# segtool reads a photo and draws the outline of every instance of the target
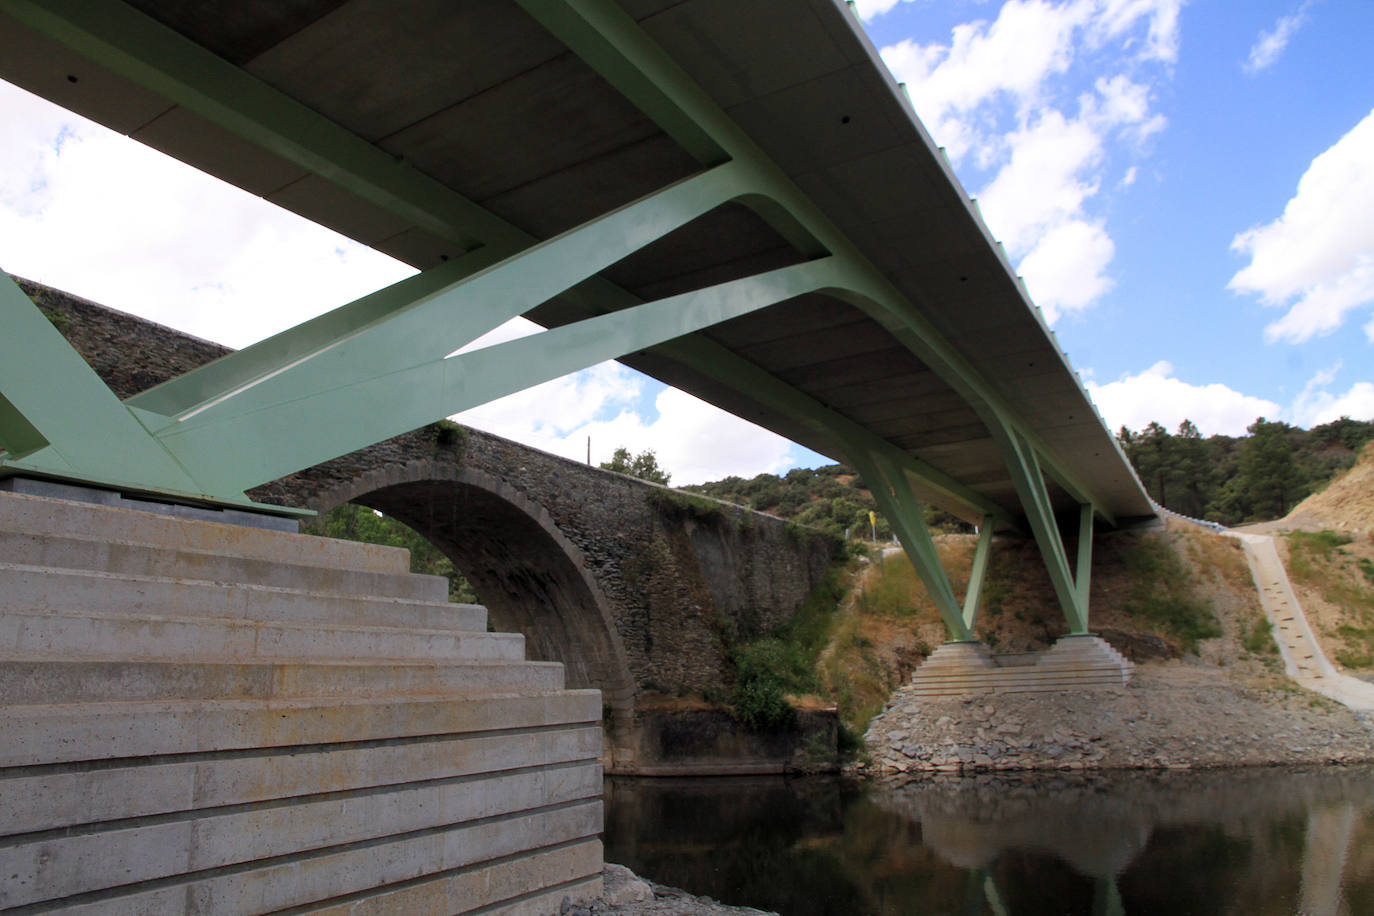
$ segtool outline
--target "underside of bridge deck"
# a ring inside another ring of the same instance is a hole
[[[1072,633],[1086,632],[1090,533],[1095,519],[1110,525],[1153,513],[1141,487],[1022,286],[845,3],[834,0],[684,0],[406,0],[302,0],[292,3],[186,4],[169,0],[0,0],[0,76],[412,265],[419,274],[120,403],[13,284],[0,280],[0,473],[77,480],[177,499],[246,505],[245,490],[298,469],[612,357],[819,451],[859,466],[938,603],[953,638],[970,638],[977,587],[959,603],[931,547],[920,507],[932,502],[985,528],[1031,533],[1039,543]],[[520,314],[547,328],[543,333],[481,349],[464,349],[479,336]],[[1079,532],[1077,563],[1069,563],[1060,522]]]

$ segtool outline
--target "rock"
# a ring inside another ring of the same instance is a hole
[[[603,888],[602,899],[609,904],[616,906],[653,899],[654,891],[650,884],[637,876],[627,867],[608,863],[602,868]]]

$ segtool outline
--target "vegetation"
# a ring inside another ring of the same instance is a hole
[[[746,480],[735,475],[718,481],[686,487],[682,489],[767,513],[841,537],[864,540],[890,541],[893,534],[890,524],[879,511],[871,492],[854,469],[840,463],[813,469],[793,469],[783,476],[760,474]],[[966,523],[937,509],[927,507],[926,520],[935,530],[947,532],[967,532],[973,530]],[[870,526],[870,511],[876,516],[876,522]]]
[[[1342,622],[1334,628],[1344,646],[1334,653],[1336,660],[1346,668],[1365,669],[1374,668],[1374,574],[1370,574],[1374,565],[1365,557],[1354,557],[1348,548],[1353,538],[1348,534],[1326,530],[1315,532],[1293,531],[1286,535],[1289,552],[1288,570],[1293,581],[1316,589],[1323,600],[1337,608]]]
[[[309,533],[337,538],[408,549],[411,557],[411,572],[446,576],[449,580],[449,601],[474,604],[478,600],[475,591],[447,557],[418,533],[396,520],[367,507],[350,503],[338,507],[313,521],[308,528]]]
[[[1134,537],[1123,554],[1124,565],[1130,574],[1131,590],[1122,608],[1135,619],[1176,639],[1185,651],[1196,652],[1200,640],[1222,635],[1221,626],[1208,604],[1195,597],[1191,575],[1180,557],[1163,537],[1147,536]]]
[[[659,466],[654,450],[647,450],[632,456],[626,447],[618,447],[613,454],[611,461],[601,463],[600,468],[628,475],[650,482],[668,486],[672,475]]]
[[[824,689],[817,672],[820,654],[830,639],[836,611],[846,592],[850,568],[837,566],[814,588],[793,619],[766,634],[744,639],[730,627],[724,633],[730,658],[736,670],[736,682],[728,704],[732,714],[740,721],[754,728],[776,727],[790,722],[795,714],[788,697],[820,693]]]
[[[1185,420],[1173,435],[1156,422],[1137,433],[1123,426],[1116,437],[1152,497],[1163,506],[1185,515],[1231,525],[1246,521],[1277,518],[1286,515],[1297,503],[1353,464],[1363,443],[1374,439],[1374,422],[1343,418],[1305,430],[1260,418],[1248,428],[1248,437],[1213,436],[1203,439],[1195,425]]]

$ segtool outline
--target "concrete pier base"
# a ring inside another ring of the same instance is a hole
[[[564,897],[596,894],[601,876],[601,697],[596,690],[564,690],[562,665],[525,661],[521,635],[487,633],[483,607],[447,604],[444,579],[410,575],[405,551],[9,491],[0,493],[0,870],[0,906],[99,914],[335,912],[555,913]]]
[[[997,657],[981,644],[968,642],[947,643],[941,646],[913,673],[911,684],[917,696],[942,696],[967,694],[1025,692],[1126,685],[1134,665],[1100,637],[1089,635],[1063,636],[1050,649],[1035,656]]]

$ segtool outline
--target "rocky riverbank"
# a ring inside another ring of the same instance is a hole
[[[745,907],[734,907],[721,904],[708,897],[697,897],[683,890],[653,883],[637,876],[624,866],[608,864],[603,867],[603,891],[601,896],[592,900],[564,900],[559,916],[778,916],[778,914]]]
[[[1232,680],[1223,669],[1179,660],[1139,665],[1129,685],[1119,688],[917,699],[908,687],[897,690],[864,736],[870,761],[857,767],[860,772],[895,773],[1039,770],[1146,769],[1374,762],[1374,719],[1279,680],[1250,685]]]

